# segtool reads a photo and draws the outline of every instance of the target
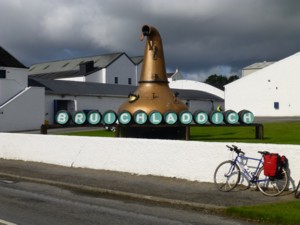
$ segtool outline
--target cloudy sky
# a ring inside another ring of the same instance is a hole
[[[150,0],[42,0],[0,0],[0,45],[12,54],[27,66],[41,62],[119,52],[125,52],[130,56],[143,55],[145,43],[139,40],[141,27],[145,24],[152,25],[158,29],[162,37],[167,68],[168,73],[178,68],[186,78],[203,81],[206,77],[212,74],[225,75],[237,74],[242,68],[255,62],[264,61],[275,61],[300,51],[300,0]]]

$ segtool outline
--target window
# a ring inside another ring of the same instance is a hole
[[[278,110],[279,108],[279,102],[274,102],[274,109]]]
[[[118,77],[115,77],[114,79],[114,83],[117,84],[118,84]]]
[[[0,70],[0,78],[4,78],[5,80],[6,76],[6,70]]]
[[[128,84],[131,85],[132,83],[132,79],[130,78],[128,78]]]

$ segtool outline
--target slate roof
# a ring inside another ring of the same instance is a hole
[[[0,66],[6,67],[21,68],[26,68],[27,70],[27,67],[18,60],[3,48],[0,45]]]
[[[136,88],[135,86],[125,85],[110,84],[106,84],[90,82],[65,81],[57,80],[53,80],[33,78],[29,78],[29,86],[45,87],[46,93],[50,94],[71,95],[95,96],[101,96],[105,95],[110,96],[127,96],[131,92],[133,92]]]
[[[29,70],[29,75],[32,77],[38,77],[48,79],[53,79],[69,77],[74,77],[83,76],[78,74],[79,69],[79,65],[89,61],[93,61],[95,70],[94,71],[100,70],[107,67],[120,57],[124,55],[132,61],[126,54],[127,53],[121,52],[123,53],[115,53],[96,56],[84,57],[77,58],[50,62],[41,63],[32,65]]]
[[[89,82],[63,81],[59,80],[53,80],[34,78],[29,78],[29,86],[45,87],[46,93],[50,94],[69,95],[97,96],[118,96],[127,97],[130,92],[133,93],[137,88],[137,86],[128,85],[108,84],[97,83]],[[209,93],[201,91],[191,90],[176,89],[172,89],[174,93],[179,92],[179,98],[183,99],[198,100],[205,100],[224,101],[219,97]]]
[[[70,78],[81,77],[84,75],[79,73],[79,70],[71,70],[73,71],[68,71],[58,72],[48,73],[40,74],[30,75],[30,77],[46,79],[53,79]]]
[[[136,57],[131,57],[131,59],[134,63],[136,65],[140,64],[143,60],[143,56],[134,56]]]

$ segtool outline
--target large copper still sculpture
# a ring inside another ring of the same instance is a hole
[[[172,111],[178,114],[182,111],[187,110],[187,106],[183,102],[178,99],[177,95],[174,94],[169,87],[166,72],[163,47],[160,35],[156,28],[146,25],[142,26],[142,40],[147,36],[147,40],[145,48],[143,64],[138,88],[133,94],[129,94],[128,100],[120,106],[118,112],[127,111],[132,115],[137,111],[141,110],[148,114],[154,110],[159,111],[162,115],[168,111]],[[139,127],[135,126],[120,126],[119,136],[126,137],[158,138],[163,139],[184,139],[185,135],[185,127],[175,126],[171,127],[166,125],[154,126],[147,125]]]

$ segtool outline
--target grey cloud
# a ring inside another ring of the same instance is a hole
[[[31,0],[23,1],[11,0],[1,2],[0,13],[0,44],[27,65],[43,61],[123,51],[132,56],[142,55],[144,50],[144,43],[139,41],[140,29],[143,24],[149,24],[155,26],[160,32],[163,40],[166,63],[169,71],[179,67],[187,76],[201,79],[213,72],[235,73],[241,68],[257,61],[266,60],[278,60],[299,51],[300,26],[298,22],[300,18],[298,11],[300,2],[296,0],[268,0],[264,1],[256,0],[247,1],[233,0],[196,0],[180,0],[168,1],[154,0],[150,1],[136,0],[101,0],[78,0],[74,1],[62,0],[47,1]]]

